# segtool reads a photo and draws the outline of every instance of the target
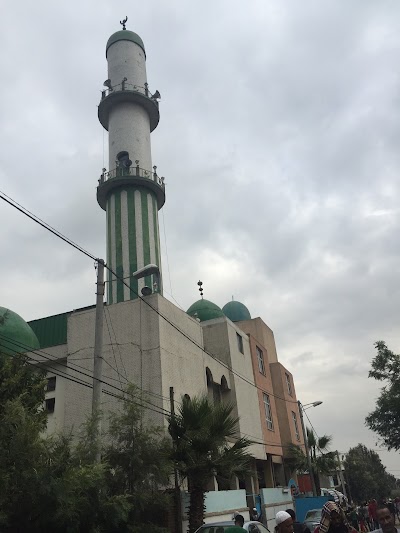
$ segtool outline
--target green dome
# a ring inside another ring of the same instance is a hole
[[[222,309],[223,313],[233,322],[243,321],[246,320],[250,320],[251,316],[249,311],[245,305],[240,302],[236,301],[229,301]]]
[[[30,351],[40,348],[39,342],[35,334],[29,325],[17,314],[10,310],[0,306],[0,351],[1,351],[7,354],[12,354]]]
[[[189,315],[200,320],[200,322],[223,317],[224,315],[221,309],[214,303],[204,299],[200,299],[191,305],[187,311]]]
[[[144,44],[140,36],[133,32],[128,30],[121,30],[111,35],[107,42],[106,49],[106,57],[109,47],[116,42],[125,40],[133,42],[140,46],[145,54],[146,55],[145,51]]]

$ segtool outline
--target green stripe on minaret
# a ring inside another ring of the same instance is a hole
[[[160,249],[159,248],[159,237],[158,233],[159,229],[158,224],[158,208],[156,200],[156,199],[152,194],[153,211],[153,215],[154,223],[153,221],[154,233],[155,249],[156,259],[157,265],[161,271]],[[162,277],[161,279],[161,283],[159,288],[158,289],[158,293],[159,291],[162,295]]]
[[[129,232],[128,231],[129,243],[130,275],[137,270],[136,236],[135,209],[134,192],[136,191],[131,187],[127,189],[128,216]],[[137,298],[138,292],[138,281],[131,276],[130,277],[130,299],[134,299]]]
[[[108,245],[107,254],[107,263],[111,268],[111,249],[113,236],[111,234],[111,217],[110,198],[108,198],[107,203],[106,209],[107,217],[107,247]],[[112,294],[112,284],[111,282],[112,278],[112,274],[108,269],[107,274],[108,283],[107,292],[108,295],[107,300],[108,305],[113,303]]]
[[[150,264],[150,244],[148,210],[147,196],[148,192],[142,189],[140,192],[141,196],[142,216],[143,241],[144,263],[145,266]],[[152,288],[152,276],[146,276],[144,279],[146,285]]]
[[[121,190],[117,190],[114,194],[115,198],[115,228],[116,250],[116,272],[119,279],[117,281],[117,302],[121,302],[124,301],[124,286],[122,281],[121,281],[124,275],[123,270],[122,248],[123,244],[122,242],[121,221]]]

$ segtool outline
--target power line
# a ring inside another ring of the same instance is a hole
[[[93,380],[93,374],[89,374],[73,368],[63,364],[57,360],[56,360],[49,354],[45,352],[40,353],[40,351],[34,350],[30,347],[21,343],[17,342],[10,338],[1,334],[0,335],[0,340],[2,339],[9,343],[10,343],[19,348],[24,349],[24,351],[30,352],[58,365],[66,368]],[[108,382],[103,380],[98,380],[103,384],[114,389],[123,394],[127,394],[136,399],[138,398],[124,390],[120,389],[114,385]],[[158,409],[162,409],[165,413],[169,414],[169,411],[152,403],[148,400],[141,398],[141,400],[149,404]],[[2,346],[9,349],[9,346],[0,343],[0,347]],[[36,361],[37,364],[43,365],[43,361]],[[43,353],[50,356],[51,357],[46,357]],[[54,371],[53,367],[51,370]]]
[[[107,311],[111,328],[114,336],[116,347],[117,347],[120,358],[121,364],[123,368],[127,382],[128,380],[129,382],[128,377],[119,346],[113,325],[110,311],[108,307],[109,306],[104,306],[104,313],[106,317],[106,322],[107,320]],[[111,346],[113,344],[112,341],[110,333],[109,332]]]
[[[0,340],[2,338],[27,352],[35,353],[35,355],[39,355],[49,361],[78,373],[82,374],[89,377],[93,379],[93,374],[87,374],[84,372],[79,371],[66,364],[62,364],[58,359],[55,359],[53,355],[41,349],[37,350],[32,349],[32,347],[22,343],[20,341],[16,341],[0,333]],[[169,400],[169,398],[151,391],[143,390],[141,389],[144,393],[158,398],[164,400]],[[126,391],[117,387],[116,386],[105,381],[99,380],[103,383],[117,390],[122,393],[126,394]],[[120,380],[112,377],[107,377],[107,378],[120,383]],[[147,400],[142,400],[158,408],[159,406],[156,405]],[[73,365],[84,370],[88,371],[88,369],[79,365]],[[115,368],[110,365],[103,357],[102,359],[116,372]],[[35,361],[41,365],[42,361]],[[93,356],[87,359],[93,360]],[[169,410],[165,410],[169,415]],[[133,394],[132,397],[137,398]],[[49,357],[45,357],[46,354]],[[129,383],[129,380],[126,381]],[[137,385],[135,385],[138,389]]]
[[[48,372],[67,380],[83,386],[87,388],[93,389],[93,385],[87,382],[76,379],[65,373],[59,370],[56,370],[52,367],[47,366],[45,363],[36,361],[34,358],[30,358],[25,355],[27,364],[28,364],[37,370],[39,364],[41,369],[42,368]],[[105,395],[111,396],[122,401],[128,402],[161,415],[166,416],[166,413],[159,409],[155,409],[146,405],[134,401],[123,396],[121,396],[106,390],[102,390]],[[2,352],[4,353],[2,354],[12,357],[16,354],[19,354],[19,352],[14,351],[14,355]],[[8,345],[7,349],[10,349]],[[124,393],[126,391],[121,391]],[[167,411],[168,415],[170,413]]]
[[[82,253],[94,260],[98,259],[93,255],[88,252],[79,245],[45,222],[18,203],[10,197],[5,194],[4,192],[0,191],[0,198],[35,222],[37,223],[61,239],[65,242],[72,246]]]
[[[209,356],[229,371],[241,379],[262,392],[269,395],[282,400],[288,403],[297,403],[296,401],[292,401],[265,390],[239,373],[231,367],[219,359],[213,354],[204,349],[204,348],[172,322],[157,309],[154,307],[145,299],[134,290],[123,278],[119,277],[113,269],[106,264],[103,265],[113,274],[115,280],[122,282],[131,292],[147,305],[169,324],[203,352]],[[14,207],[34,221],[64,241],[97,262],[97,258],[78,245],[43,221],[38,217],[30,212],[11,198],[0,191],[0,198],[7,202],[9,204]]]

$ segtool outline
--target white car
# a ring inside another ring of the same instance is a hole
[[[200,527],[195,533],[224,533],[226,529],[235,525],[233,521],[226,521],[222,522],[217,522],[205,524]],[[270,533],[268,529],[264,525],[259,522],[255,521],[249,521],[244,523],[243,530],[253,533]]]

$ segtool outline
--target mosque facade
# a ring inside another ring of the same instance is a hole
[[[138,390],[135,400],[144,405],[144,419],[167,429],[166,414],[170,412],[172,396],[178,408],[181,397],[207,394],[212,402],[231,402],[234,406],[234,414],[239,417],[237,436],[252,439],[250,451],[254,458],[252,474],[242,480],[236,479],[228,487],[219,487],[216,480],[211,482],[210,490],[245,488],[248,494],[257,494],[264,487],[286,486],[292,474],[286,455],[289,443],[304,445],[293,376],[278,360],[273,331],[258,317],[252,319],[248,309],[240,302],[232,301],[221,307],[202,297],[185,312],[163,296],[158,219],[158,212],[166,202],[165,183],[152,162],[150,135],[160,122],[159,91],[151,92],[147,81],[145,47],[139,35],[124,28],[111,36],[106,45],[108,71],[98,110],[99,121],[109,134],[109,169],[102,170],[97,189],[97,202],[105,212],[108,276],[106,284],[107,302],[104,306],[102,396],[103,428],[106,432],[109,415],[119,410],[125,395],[123,391],[128,382],[135,384]],[[48,432],[77,432],[92,410],[93,358],[95,334],[95,306],[27,322],[10,311],[0,308],[0,338],[14,338],[10,351],[29,351],[31,357],[47,371],[48,379],[45,407],[48,413]]]

